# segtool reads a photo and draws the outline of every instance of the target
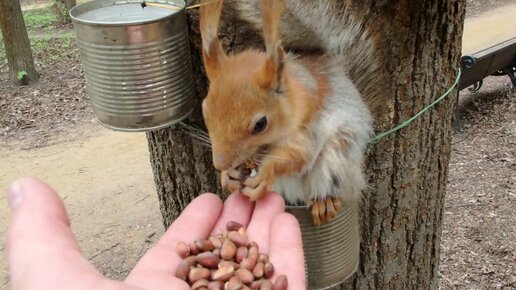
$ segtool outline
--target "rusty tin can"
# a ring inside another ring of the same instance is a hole
[[[325,289],[332,289],[341,284],[355,273],[359,263],[360,249],[360,239],[358,205],[355,201],[350,203],[344,204],[338,215],[329,222],[320,226],[314,226],[309,209],[305,206],[287,206],[286,211],[294,215],[300,224],[302,235],[305,260],[305,266],[307,283],[308,289],[320,290]]]
[[[93,0],[75,7],[69,12],[74,24],[81,62],[86,79],[86,92],[92,103],[95,115],[99,122],[110,129],[125,131],[146,131],[168,126],[176,123],[187,117],[193,108],[194,84],[187,29],[185,2],[178,0],[156,1],[146,1],[160,3],[162,7],[141,6],[142,1]]]

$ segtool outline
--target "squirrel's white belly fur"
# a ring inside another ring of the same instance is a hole
[[[308,49],[313,48],[320,49],[332,55],[333,63],[327,65],[324,75],[329,78],[331,91],[324,98],[324,106],[312,120],[309,126],[311,149],[307,150],[311,155],[300,171],[286,176],[277,176],[272,189],[281,193],[288,203],[295,204],[300,202],[307,203],[315,198],[322,200],[329,196],[339,197],[344,201],[359,198],[361,191],[366,185],[363,169],[364,152],[372,133],[373,117],[355,85],[358,81],[362,81],[362,75],[353,83],[348,74],[351,67],[360,71],[374,70],[375,66],[372,56],[372,42],[364,32],[361,22],[355,20],[354,16],[337,0],[320,1],[306,0],[288,0],[287,9],[289,13],[284,13],[281,19],[281,33],[283,44],[290,48]],[[241,18],[246,20],[258,29],[262,28],[260,1],[250,0],[230,0],[231,4],[239,13]],[[295,72],[295,77],[305,86],[315,86],[315,79],[304,67],[293,62],[291,72]]]
[[[340,197],[344,202],[357,199],[366,184],[362,168],[364,153],[372,132],[373,119],[359,92],[347,75],[345,65],[337,56],[332,64],[329,64],[325,74],[329,78],[330,90],[324,99],[323,106],[309,124],[310,140],[311,147],[308,151],[312,154],[299,172],[284,176],[278,176],[274,183],[273,190],[281,193],[288,203],[295,204],[301,202],[307,203],[311,200],[318,199],[322,200],[328,196]],[[299,65],[294,64],[292,68],[296,73],[295,77],[302,83],[309,86],[315,86],[315,80],[306,69]]]

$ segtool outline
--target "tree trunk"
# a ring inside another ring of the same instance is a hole
[[[69,15],[69,10],[75,6],[76,4],[76,0],[53,0],[54,4],[52,7],[53,12],[56,14],[60,23],[69,23],[71,22],[71,18]]]
[[[71,9],[75,6],[76,6],[76,0],[58,0],[60,1],[64,4],[65,8],[69,11]]]
[[[451,137],[451,121],[454,104],[453,99],[449,97],[406,127],[369,148],[369,157],[366,163],[370,188],[364,195],[362,210],[362,225],[361,263],[356,275],[345,285],[344,289],[436,289],[439,258],[443,203],[446,188]],[[411,1],[362,1],[342,0],[351,8],[366,16],[364,23],[367,30],[381,40],[383,75],[370,75],[371,80],[384,86],[378,89],[386,99],[384,111],[376,126],[380,131],[393,126],[411,117],[444,92],[451,86],[456,76],[461,48],[462,27],[464,15],[464,1],[441,1],[433,0]],[[218,178],[212,168],[210,153],[184,132],[181,126],[149,133],[148,137],[152,163],[165,226],[168,226],[190,200],[201,192],[216,189],[220,193]],[[226,9],[222,18],[226,20],[220,32],[225,46],[234,52],[249,46],[260,45],[259,34],[249,28]],[[206,81],[201,69],[200,46],[197,11],[190,10],[189,21],[192,52],[197,84],[197,101],[196,110],[188,122],[203,129],[200,103],[206,92]]]
[[[30,81],[38,80],[39,76],[35,68],[30,43],[21,8],[20,4],[18,0],[0,0],[0,29],[1,27],[11,78],[16,83],[26,84]]]

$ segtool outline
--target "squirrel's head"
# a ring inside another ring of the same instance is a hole
[[[207,96],[203,102],[203,113],[206,126],[211,140],[214,166],[221,171],[236,167],[248,160],[258,158],[258,154],[270,144],[277,142],[284,137],[284,130],[289,127],[288,111],[289,107],[283,95],[288,88],[288,80],[285,76],[285,54],[279,39],[279,20],[285,4],[283,0],[262,0],[263,34],[267,52],[262,52],[250,50],[234,55],[226,55],[218,39],[217,33],[219,19],[222,7],[222,0],[201,5],[200,19],[203,48],[202,53],[207,76],[210,82],[209,90]]]

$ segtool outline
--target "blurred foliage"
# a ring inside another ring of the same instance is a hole
[[[40,8],[23,11],[23,14],[26,26],[29,33],[42,29],[47,31],[51,31],[54,27],[55,23],[59,20],[57,15],[54,12],[50,6],[48,7]]]
[[[71,25],[63,24],[55,12],[51,3],[44,6],[38,4],[34,9],[29,5],[28,7],[33,9],[24,9],[23,14],[29,37],[31,44],[32,51],[35,62],[39,65],[47,65],[58,61],[64,58],[77,58],[77,52],[74,34]],[[6,55],[2,38],[0,33],[0,62],[7,62]]]
[[[64,24],[65,23],[70,23],[71,21],[70,14],[69,16],[69,11],[63,1],[59,0],[53,0],[53,4],[52,9],[60,22]]]

